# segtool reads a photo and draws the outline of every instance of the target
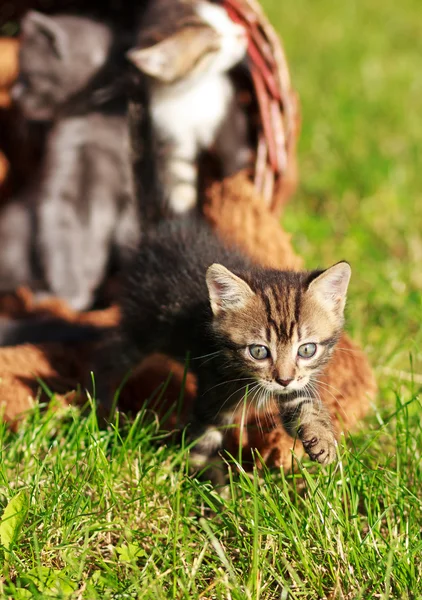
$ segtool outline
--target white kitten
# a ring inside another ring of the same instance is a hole
[[[193,208],[197,201],[197,160],[200,152],[214,146],[221,161],[224,176],[230,174],[245,165],[245,159],[250,154],[247,148],[247,128],[244,115],[235,114],[232,110],[235,104],[234,86],[227,72],[242,60],[246,53],[247,37],[243,27],[232,22],[224,8],[203,0],[189,3],[180,3],[185,11],[190,5],[192,13],[187,19],[186,12],[175,26],[175,31],[156,44],[130,50],[128,56],[138,69],[149,77],[151,116],[160,141],[168,146],[164,169],[164,181],[170,210],[178,215]]]

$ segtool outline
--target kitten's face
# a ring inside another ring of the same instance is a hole
[[[207,278],[211,304],[214,315],[213,328],[222,341],[227,359],[234,369],[259,383],[261,390],[280,397],[281,401],[290,394],[306,388],[329,358],[343,326],[343,314],[347,288],[351,272],[348,263],[341,262],[320,274],[292,273],[285,274],[273,272],[262,283],[258,280],[249,284],[220,265],[214,265],[209,268]]]
[[[197,13],[212,30],[215,37],[215,49],[209,51],[207,55],[204,57],[203,62],[196,67],[196,72],[201,72],[201,70],[213,73],[223,73],[228,71],[241,61],[246,52],[248,42],[246,33],[243,27],[233,22],[223,8],[206,2],[198,2],[196,9]],[[190,73],[195,74],[195,69]]]
[[[54,116],[57,109],[71,96],[82,89],[104,64],[111,42],[111,33],[108,28],[99,23],[83,17],[61,16],[50,17],[31,10],[21,22],[22,36],[20,55],[20,74],[17,82],[12,90],[12,96],[27,119],[37,121],[50,121]]]
[[[214,73],[225,73],[241,61],[247,50],[247,36],[243,27],[233,22],[222,7],[200,0],[192,2],[183,3],[184,13],[179,22],[175,24],[176,31],[167,34],[161,42],[151,44],[152,35],[148,35],[148,31],[141,31],[140,47],[129,51],[128,57],[140,71],[162,83],[171,84],[182,81],[187,82]],[[185,10],[190,7],[190,12]],[[155,26],[159,28],[159,23]]]

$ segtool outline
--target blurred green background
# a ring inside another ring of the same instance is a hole
[[[348,324],[350,332],[365,345],[381,377],[392,369],[410,370],[410,353],[417,373],[422,373],[421,323],[422,255],[422,181],[420,148],[422,136],[422,68],[421,3],[415,0],[381,0],[336,2],[332,0],[283,2],[279,0],[264,0],[264,5],[271,20],[282,37],[290,65],[292,80],[300,95],[303,126],[299,145],[300,187],[297,195],[290,203],[284,223],[294,234],[295,247],[306,257],[308,266],[325,265],[343,258],[352,264],[353,273],[348,314]]]

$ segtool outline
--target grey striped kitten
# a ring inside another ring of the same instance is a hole
[[[128,58],[148,80],[150,111],[158,145],[166,150],[160,154],[162,172],[160,178],[164,184],[168,211],[172,214],[183,214],[195,207],[198,195],[198,158],[200,153],[213,147],[220,164],[223,176],[230,175],[247,165],[251,153],[248,142],[246,117],[236,104],[234,86],[227,72],[244,58],[247,46],[247,38],[244,28],[232,22],[224,8],[206,0],[153,0],[149,5],[140,25],[137,46],[128,52]]]
[[[198,441],[191,455],[192,465],[203,468],[222,449],[225,428],[231,425],[236,410],[242,407],[245,394],[249,390],[247,402],[264,414],[270,396],[276,399],[285,426],[293,435],[297,434],[309,456],[324,465],[332,462],[336,455],[336,443],[329,415],[318,399],[316,385],[318,374],[329,359],[343,327],[343,313],[351,270],[347,263],[341,262],[324,271],[302,272],[287,272],[261,268],[251,264],[246,257],[233,249],[225,247],[204,222],[174,220],[161,223],[156,230],[147,233],[137,257],[129,272],[122,300],[122,321],[114,352],[110,352],[105,370],[116,381],[121,381],[128,370],[136,368],[147,355],[158,352],[183,361],[190,352],[190,367],[198,377],[198,392],[192,415],[191,437]],[[104,391],[99,397],[110,410],[111,404]],[[97,373],[99,382],[103,383],[101,373]]]

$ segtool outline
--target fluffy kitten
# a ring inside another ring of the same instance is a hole
[[[20,78],[12,92],[26,118],[30,120],[54,120],[48,136],[42,172],[33,195],[36,226],[36,252],[49,292],[66,299],[74,309],[85,309],[93,303],[95,292],[102,282],[110,259],[113,246],[117,248],[123,261],[128,246],[137,244],[139,233],[139,222],[136,205],[132,192],[125,96],[121,90],[113,88],[119,56],[112,30],[106,25],[85,17],[61,15],[51,17],[32,11],[27,14],[22,23],[23,36],[20,63]]]
[[[313,379],[330,357],[342,329],[346,293],[351,272],[348,263],[341,262],[324,271],[302,272],[277,271],[252,265],[244,256],[224,246],[204,223],[167,221],[146,236],[126,282],[121,304],[122,318],[117,346],[108,356],[107,371],[118,383],[129,369],[136,368],[147,355],[158,352],[182,361],[189,355],[189,366],[198,377],[198,392],[192,417],[191,437],[198,440],[191,456],[194,466],[203,467],[223,446],[224,427],[231,425],[237,407],[241,406],[247,389],[250,401],[259,410],[265,411],[266,402],[271,395],[276,397],[285,426],[299,437],[311,458],[323,464],[333,462],[336,454],[336,443],[329,416],[314,394]],[[106,396],[103,389],[99,397],[102,401]],[[110,409],[109,399],[106,408]]]
[[[113,41],[113,34],[110,28],[104,24],[84,17],[65,15],[48,16],[36,11],[29,11],[21,21],[21,42],[19,58],[19,74],[18,79],[12,90],[12,96],[28,120],[49,121],[56,117],[59,109],[73,96],[83,89],[105,64]]]
[[[127,56],[142,73],[147,76],[150,100],[150,110],[159,145],[165,147],[162,157],[162,179],[166,188],[169,212],[175,214],[185,213],[196,206],[198,193],[197,186],[198,158],[201,151],[208,150],[213,146],[220,161],[224,177],[235,172],[246,165],[250,154],[247,144],[247,126],[245,116],[236,105],[233,84],[227,72],[242,60],[246,52],[247,40],[245,30],[239,25],[232,22],[223,8],[204,0],[156,0],[151,2],[142,20],[136,49],[131,49]]]

